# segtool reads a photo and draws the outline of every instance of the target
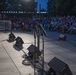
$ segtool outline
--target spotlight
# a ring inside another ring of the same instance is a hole
[[[37,49],[39,48],[32,44],[26,49],[29,51],[28,54],[31,60],[32,58],[32,61],[34,57],[36,59],[33,61],[38,61],[39,59],[39,57],[41,54],[40,50]]]
[[[61,40],[66,41],[66,37],[67,38],[65,34],[60,34],[59,36],[59,40]]]
[[[14,34],[12,33],[10,33],[9,36],[9,40],[7,41],[13,42],[15,39],[16,38]]]
[[[23,45],[24,43],[21,37],[18,36],[15,40],[16,40],[15,46],[21,48],[23,48]]]

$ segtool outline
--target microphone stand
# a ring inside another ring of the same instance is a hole
[[[35,75],[35,47],[34,50],[34,54],[33,58],[34,66],[34,75]],[[36,47],[36,32],[34,32],[34,44]]]
[[[5,28],[4,32],[6,33],[6,22],[4,22],[5,26]]]
[[[46,31],[44,29],[42,24],[39,25],[42,31],[42,75],[44,75],[44,35],[47,36]]]
[[[44,35],[46,35],[47,37],[47,35],[43,27],[40,25],[42,30],[42,55],[43,53],[42,62],[42,75],[44,75]],[[35,26],[37,37],[37,45],[39,51],[40,45],[40,30],[38,26]],[[34,59],[35,61],[35,57],[37,60],[37,51],[35,49],[36,55],[36,58],[34,53]],[[34,37],[34,43],[36,47],[36,38],[35,38]],[[35,75],[35,64],[34,66],[34,75]],[[36,37],[36,34],[35,36]],[[39,59],[39,58],[38,57],[38,59]]]
[[[40,41],[39,43],[40,40],[39,35],[40,37],[39,33],[39,29],[38,26],[35,25],[35,29],[34,36],[34,44],[36,47],[36,38],[37,40],[37,45],[39,51],[39,45]],[[36,74],[35,71],[36,70],[35,66],[36,64],[35,63],[37,60],[36,61],[37,57],[37,51],[34,47],[34,52],[35,52],[33,57],[34,63],[34,75]],[[36,37],[37,35],[37,39]]]
[[[11,28],[10,32],[12,33],[12,26],[11,24]]]
[[[42,62],[42,66],[43,72],[42,70],[42,75],[44,75],[44,33],[42,33],[42,49],[43,57]]]
[[[37,38],[37,47],[39,51],[40,45],[40,39],[39,28],[38,26],[35,26],[36,30]],[[35,50],[36,52],[36,58],[40,59],[37,57],[37,50]]]
[[[40,38],[39,29],[38,27],[37,38],[37,45],[39,51],[40,45]]]

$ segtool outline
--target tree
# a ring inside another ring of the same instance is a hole
[[[76,0],[49,0],[48,3],[48,7],[47,8],[49,13],[53,13],[55,15],[76,15]]]
[[[35,12],[37,6],[37,2],[35,2],[32,0],[28,2],[21,0],[21,6],[22,4],[21,9],[27,12]]]
[[[0,0],[0,11],[6,10],[7,4],[5,0]]]
[[[6,11],[4,10],[11,11],[22,11],[31,12],[35,12],[35,10],[37,6],[37,2],[36,2],[33,0],[31,0],[28,2],[24,0],[0,0],[0,11]]]

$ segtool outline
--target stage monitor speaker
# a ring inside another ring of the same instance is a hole
[[[67,64],[62,61],[59,59],[55,57],[48,63],[48,64],[50,68],[49,69],[48,74],[51,75],[72,75],[72,73]]]
[[[65,41],[66,39],[66,35],[64,34],[60,34],[59,36],[59,40],[61,40]]]

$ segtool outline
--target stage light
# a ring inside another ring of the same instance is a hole
[[[39,57],[41,54],[40,50],[37,49],[39,48],[32,44],[26,49],[29,51],[28,54],[30,58],[30,59],[34,59],[35,58],[34,62],[35,61],[39,61]]]
[[[60,34],[59,36],[59,40],[61,40],[66,41],[66,37],[67,38],[65,34]]]
[[[15,40],[16,40],[15,46],[19,48],[23,48],[23,45],[24,43],[21,37],[18,36]]]
[[[12,32],[11,34],[10,32],[8,41],[13,42],[15,39],[16,38],[14,34]]]

